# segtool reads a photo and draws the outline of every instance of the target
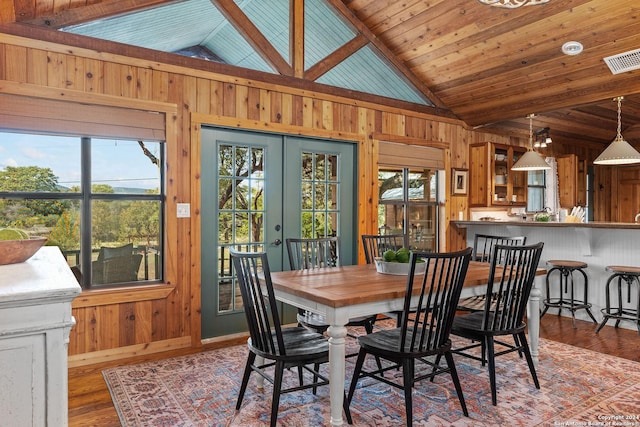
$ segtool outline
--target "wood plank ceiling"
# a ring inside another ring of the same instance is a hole
[[[636,0],[551,0],[546,4],[510,9],[487,6],[476,0],[325,0],[361,33],[351,47],[363,45],[362,37],[370,41],[420,90],[438,107],[442,107],[472,127],[491,129],[496,132],[521,136],[528,135],[528,114],[535,113],[534,129],[549,126],[554,143],[581,145],[605,145],[615,138],[617,123],[617,105],[613,98],[622,95],[622,133],[626,140],[640,149],[640,69],[613,75],[602,58],[640,48],[640,2]],[[0,22],[19,22],[53,28],[167,3],[167,0],[71,0],[3,1],[0,7]],[[304,79],[312,75],[301,71],[300,57],[293,54],[289,64],[276,64],[290,75]],[[567,56],[560,51],[566,41],[580,41],[585,50],[577,56]],[[267,52],[271,49],[253,28],[248,32],[254,43]],[[234,6],[231,0],[210,0],[218,6],[230,10]],[[292,20],[300,19],[293,7]],[[350,50],[346,45],[340,55]],[[303,0],[291,0],[299,5]]]

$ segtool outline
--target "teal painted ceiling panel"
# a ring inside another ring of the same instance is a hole
[[[210,0],[186,0],[109,18],[67,27],[63,31],[161,51],[179,54],[269,73],[276,72],[252,47]],[[365,47],[322,76],[316,81],[330,86],[339,87],[425,105],[433,105],[370,47]],[[305,0],[305,69],[308,69],[357,36],[357,32],[326,3],[322,0]],[[235,0],[236,4],[286,61],[290,61],[289,0]]]

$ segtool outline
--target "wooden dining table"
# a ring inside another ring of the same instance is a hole
[[[330,422],[332,426],[343,426],[343,400],[345,380],[345,339],[347,335],[346,325],[351,318],[402,310],[406,291],[407,275],[379,274],[373,264],[277,272],[270,272],[275,294],[277,300],[305,310],[324,315],[329,326],[327,331],[329,338]],[[471,261],[465,279],[461,298],[485,294],[491,265],[487,263]],[[535,285],[530,294],[528,312],[528,331],[532,357],[537,366],[538,354],[540,288],[539,283]],[[538,279],[547,272],[541,267],[537,272]]]

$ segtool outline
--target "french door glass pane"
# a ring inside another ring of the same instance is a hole
[[[242,306],[241,296],[231,270],[231,262],[229,252],[229,247],[247,251],[262,251],[264,247],[264,189],[265,185],[264,164],[264,149],[240,145],[224,145],[218,146],[218,197],[219,205],[218,228],[218,307],[220,312],[241,310]]]
[[[303,238],[312,238],[334,236],[339,226],[338,221],[340,208],[339,201],[340,184],[338,174],[338,155],[323,153],[301,152],[301,170],[300,174],[302,178],[301,210],[301,221],[302,227],[301,234]]]

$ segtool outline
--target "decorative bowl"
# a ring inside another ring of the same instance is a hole
[[[24,262],[36,253],[44,244],[47,240],[47,238],[41,237],[34,237],[29,239],[15,240],[4,240],[0,241],[0,265],[19,263]]]
[[[410,263],[389,262],[383,261],[382,258],[375,258],[374,261],[375,261],[376,269],[378,273],[395,275],[408,275],[410,267]],[[426,263],[416,263],[415,273],[420,274],[424,273],[426,267]]]

